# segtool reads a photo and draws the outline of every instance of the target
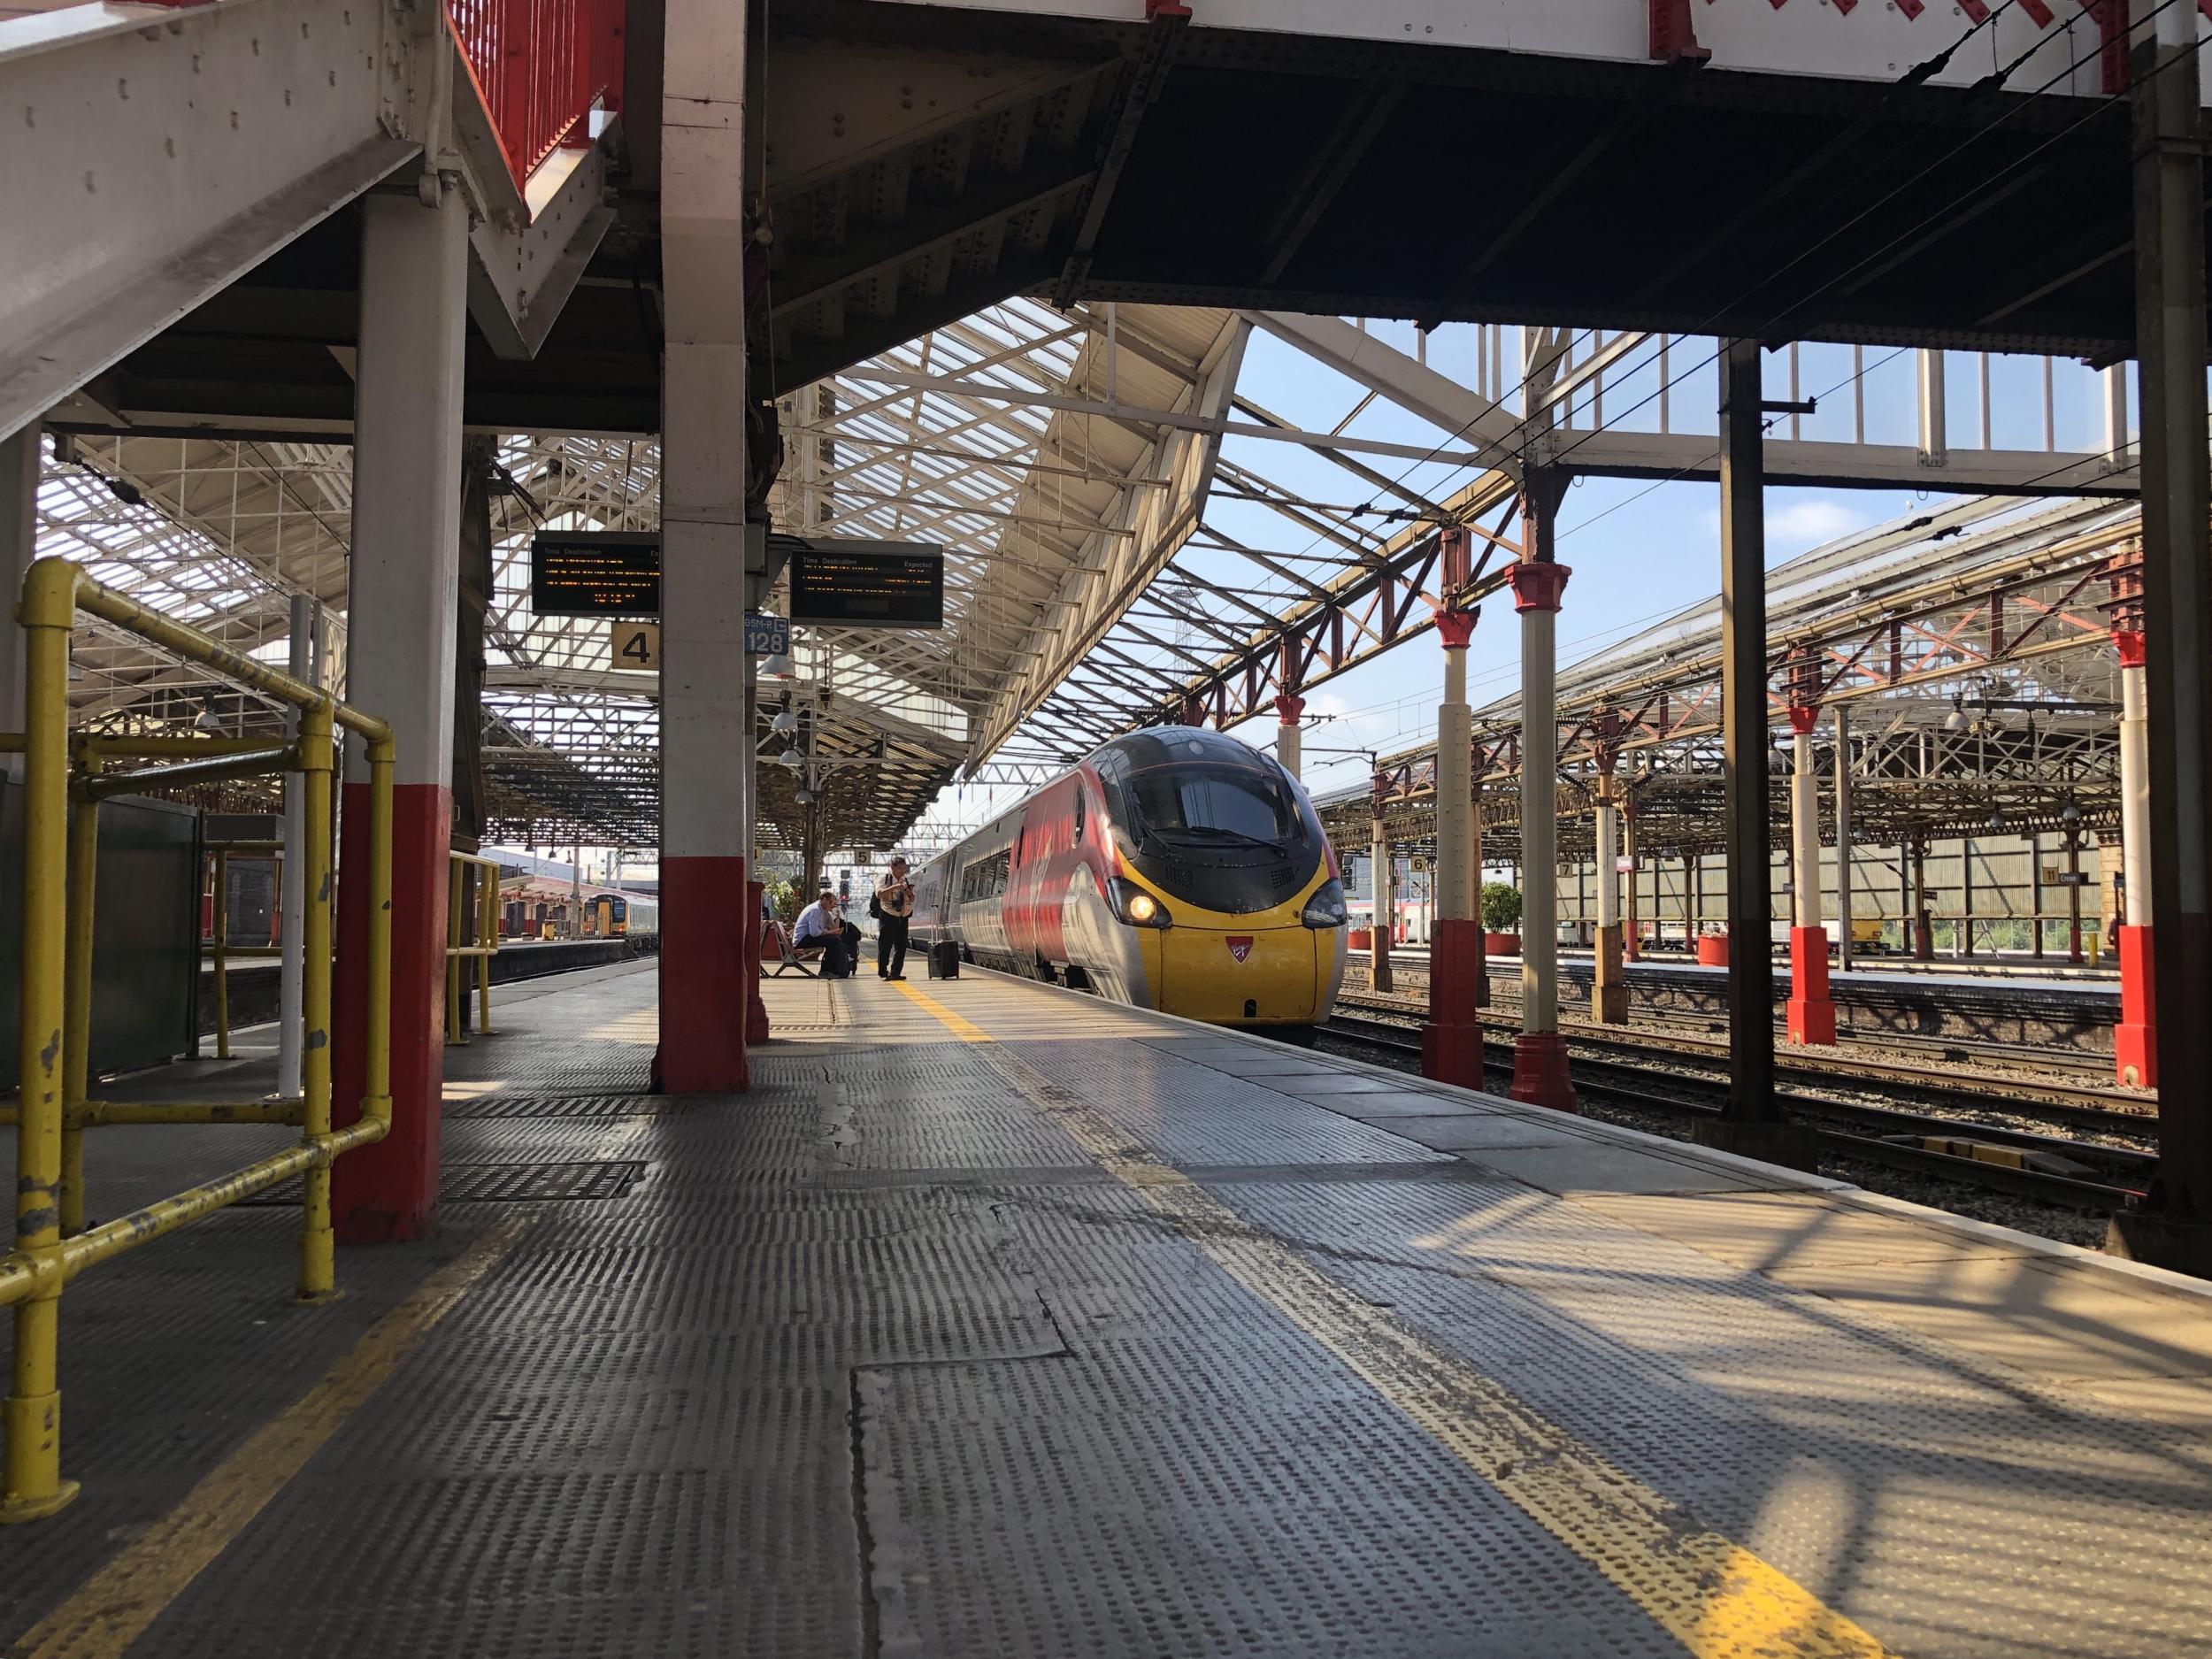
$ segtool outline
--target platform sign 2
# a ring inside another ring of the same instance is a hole
[[[626,621],[616,623],[611,630],[613,664],[618,670],[657,672],[662,665],[661,649],[661,627],[658,623]]]

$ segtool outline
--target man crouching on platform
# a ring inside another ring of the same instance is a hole
[[[825,883],[815,902],[801,911],[793,931],[794,948],[801,952],[818,948],[821,953],[821,976],[829,979],[850,977],[856,964],[859,930],[842,919],[835,893]]]

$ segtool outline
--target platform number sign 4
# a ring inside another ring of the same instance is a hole
[[[620,622],[612,626],[612,638],[614,667],[630,671],[658,671],[662,664],[660,624],[647,622]]]

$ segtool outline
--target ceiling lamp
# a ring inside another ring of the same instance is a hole
[[[1968,724],[1967,718],[1964,713],[1962,696],[1954,697],[1952,710],[1944,718],[1943,729],[1947,732],[1955,733],[1965,729]]]
[[[1993,833],[2001,833],[2005,832],[2008,827],[2008,822],[2001,809],[1993,810],[1986,823],[1987,829]]]
[[[795,772],[803,765],[803,757],[796,748],[787,746],[778,757],[780,764]]]
[[[811,803],[815,798],[814,792],[809,788],[803,787],[795,790],[794,798],[798,804],[804,806]]]
[[[757,672],[760,677],[780,679],[791,677],[795,671],[792,658],[787,652],[777,652],[761,660]]]
[[[2062,822],[2069,826],[2079,824],[2082,815],[2079,807],[2073,800],[2070,799],[2063,807],[2060,815]]]
[[[790,734],[796,730],[797,724],[795,713],[787,704],[777,712],[771,723],[772,732],[777,734]]]

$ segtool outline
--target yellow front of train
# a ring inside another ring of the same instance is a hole
[[[1118,872],[1111,883],[1111,906],[1134,937],[1151,1005],[1176,1015],[1228,1026],[1312,1027],[1328,1020],[1338,993],[1345,958],[1347,908],[1333,856],[1305,793],[1275,761],[1217,733],[1173,727],[1152,732],[1117,784]]]

